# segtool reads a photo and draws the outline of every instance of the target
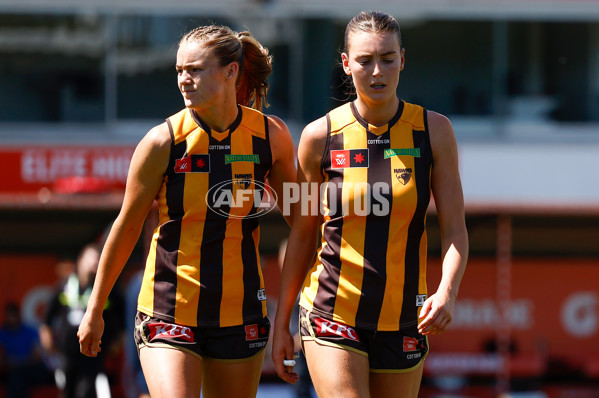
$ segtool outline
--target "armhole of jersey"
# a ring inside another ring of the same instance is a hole
[[[265,139],[269,153],[270,160],[270,164],[268,168],[269,169],[267,173],[268,175],[270,172],[270,170],[273,164],[273,157],[271,145],[270,141],[269,128],[269,121],[268,116],[264,114],[263,116],[264,118],[265,138]]]
[[[430,133],[428,123],[428,110],[425,108],[423,108],[423,121],[425,129],[425,138],[428,148],[430,148],[431,157],[430,162],[431,162],[431,166],[433,165],[434,157],[433,150],[430,139]]]
[[[323,152],[321,159],[321,164],[320,171],[323,178],[325,178],[325,168],[326,154],[328,153],[330,145],[331,129],[330,113],[326,113],[327,131],[327,135],[325,144]]]
[[[171,139],[171,144],[170,149],[169,160],[167,168],[164,173],[165,177],[166,176],[168,175],[170,170],[174,170],[175,161],[174,156],[175,150],[174,152],[175,144],[175,137],[172,125],[170,119],[166,119],[166,121]]]

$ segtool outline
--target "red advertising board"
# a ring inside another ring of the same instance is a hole
[[[135,148],[131,146],[28,146],[26,147],[12,147],[0,149],[0,194],[23,193],[38,193],[40,189],[69,193],[74,192],[100,192],[112,189],[124,189],[131,157]]]

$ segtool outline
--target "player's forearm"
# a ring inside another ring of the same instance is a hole
[[[468,256],[468,242],[467,233],[464,231],[453,235],[446,240],[449,242],[444,250],[442,268],[442,277],[438,290],[447,292],[454,300],[457,296],[459,289],[466,267]]]
[[[311,233],[307,234],[302,234],[296,230],[292,229],[288,244],[284,263],[280,278],[279,295],[275,324],[288,324],[294,307],[296,303],[297,297],[306,275],[312,263],[316,247],[316,235]]]
[[[122,222],[118,217],[112,227],[102,253],[99,266],[92,293],[88,302],[88,310],[97,314],[101,314],[110,293],[129,257],[138,239],[141,232],[141,226],[133,225],[128,226]]]

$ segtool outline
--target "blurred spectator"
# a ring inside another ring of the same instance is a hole
[[[60,389],[62,398],[99,398],[110,397],[110,389],[104,368],[106,355],[113,349],[121,343],[123,324],[123,301],[118,289],[114,289],[104,309],[105,331],[103,339],[103,346],[105,350],[96,358],[87,357],[79,353],[79,341],[77,335],[78,326],[84,314],[95,277],[98,265],[101,248],[95,244],[87,244],[80,252],[76,260],[76,271],[68,276],[65,281],[61,284],[50,301],[44,322],[40,327],[40,337],[42,346],[52,360],[56,384]]]
[[[19,306],[14,303],[7,303],[5,307],[4,323],[0,328],[0,372],[6,376],[7,393],[6,398],[26,398],[30,396],[30,390],[32,386],[43,384],[49,380],[50,376],[42,361],[38,335],[35,329],[22,323]]]
[[[67,256],[63,256],[58,262],[55,267],[55,271],[58,278],[58,283],[61,284],[71,275],[76,272],[76,266],[74,258]]]

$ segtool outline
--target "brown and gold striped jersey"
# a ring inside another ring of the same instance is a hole
[[[266,300],[258,250],[260,229],[256,216],[262,196],[265,178],[273,164],[268,133],[268,118],[260,112],[246,107],[239,107],[238,117],[226,132],[213,132],[193,110],[185,109],[167,119],[172,141],[169,164],[158,196],[159,222],[154,232],[138,302],[138,311],[175,323],[190,326],[234,326],[266,316]]]
[[[343,105],[327,113],[328,136],[322,163],[325,189],[321,196],[323,219],[321,230],[322,239],[315,263],[304,284],[300,301],[302,307],[335,321],[363,328],[389,331],[416,325],[419,308],[426,298],[426,266],[427,244],[425,227],[426,213],[430,198],[430,181],[432,157],[426,114],[422,107],[400,101],[396,115],[384,126],[372,126],[360,117],[353,103]]]

